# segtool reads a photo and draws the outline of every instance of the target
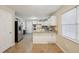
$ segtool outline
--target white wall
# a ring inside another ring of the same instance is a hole
[[[26,21],[26,33],[32,33],[33,31],[33,22],[31,21]]]
[[[10,9],[5,6],[0,6],[0,52],[3,52],[7,49],[15,44],[14,41],[14,11]]]

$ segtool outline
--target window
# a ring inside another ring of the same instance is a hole
[[[71,10],[67,12],[62,15],[62,35],[69,39],[72,39],[74,41],[78,41],[79,39],[79,21],[77,21],[77,19],[79,12],[77,12],[77,9],[79,9],[79,8],[74,8],[74,9]],[[78,13],[78,14],[77,15],[77,13]]]
[[[79,5],[77,8],[77,39],[79,42]]]

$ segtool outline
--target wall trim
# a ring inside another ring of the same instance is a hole
[[[57,46],[65,53],[67,53],[67,51],[60,46],[60,45],[56,43]]]
[[[6,51],[6,50],[15,45],[15,43],[11,44],[11,45],[6,47],[3,51],[0,52],[3,53]]]

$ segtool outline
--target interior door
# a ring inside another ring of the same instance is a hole
[[[7,48],[11,47],[14,43],[14,37],[13,34],[14,36],[13,29],[13,24],[12,15],[8,12],[7,12],[4,10],[0,10],[0,52],[2,52],[6,50]]]

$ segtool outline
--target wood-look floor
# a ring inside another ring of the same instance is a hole
[[[32,36],[30,35],[26,35],[24,39],[18,43],[14,44],[16,45],[6,50],[4,53],[62,53],[63,51],[55,44],[33,44],[32,41]]]
[[[55,44],[33,44],[32,52],[39,53],[63,53],[63,51]]]
[[[29,34],[23,37],[25,38],[22,40],[18,43],[17,43],[12,47],[11,47],[5,51],[3,52],[6,53],[28,53],[32,52],[32,34]]]

